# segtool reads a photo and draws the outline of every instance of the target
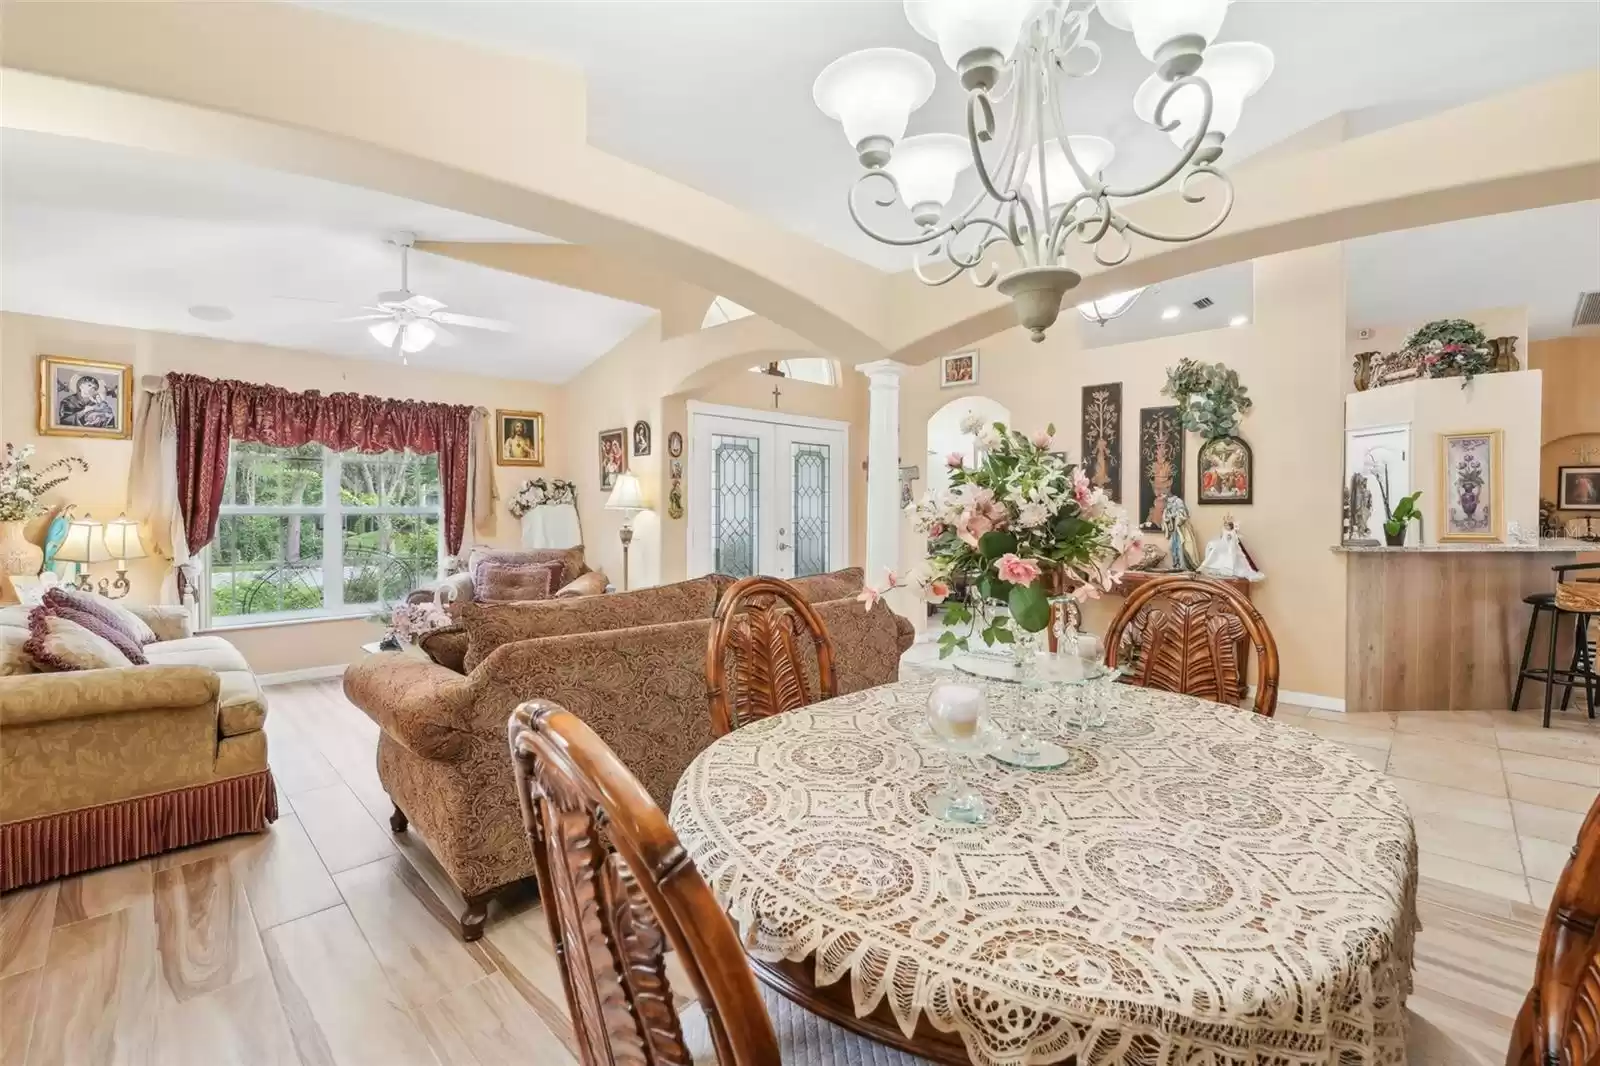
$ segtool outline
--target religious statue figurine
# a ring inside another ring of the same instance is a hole
[[[1203,575],[1219,577],[1242,577],[1253,582],[1264,579],[1265,575],[1257,569],[1244,546],[1234,519],[1230,515],[1224,517],[1222,533],[1208,544],[1205,557],[1199,568]]]
[[[1367,478],[1361,471],[1352,474],[1348,491],[1348,513],[1349,523],[1347,537],[1347,542],[1353,544],[1373,544],[1378,543],[1370,536],[1370,523],[1372,512],[1372,497]]]
[[[1196,569],[1199,555],[1197,538],[1190,523],[1188,507],[1180,497],[1169,494],[1164,501],[1162,515],[1162,528],[1168,539],[1169,551],[1169,569],[1179,571],[1192,571]]]

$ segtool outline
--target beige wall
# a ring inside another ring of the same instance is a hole
[[[1457,378],[1424,379],[1347,395],[1346,427],[1351,429],[1409,424],[1411,428],[1411,489],[1424,492],[1420,503],[1424,516],[1423,543],[1435,543],[1443,521],[1439,444],[1440,434],[1482,430],[1501,430],[1504,439],[1502,485],[1505,518],[1530,534],[1537,530],[1542,374],[1535,370],[1479,376],[1467,387]]]
[[[1080,349],[1071,311],[1043,344],[1033,344],[1016,328],[980,346],[980,385],[969,392],[990,397],[1012,410],[1014,425],[1030,430],[1054,421],[1060,444],[1076,458],[1080,451],[1082,386],[1121,381],[1123,390],[1123,500],[1130,513],[1138,508],[1138,409],[1172,403],[1159,394],[1168,368],[1184,356],[1225,363],[1238,371],[1256,404],[1239,431],[1254,449],[1255,503],[1251,506],[1193,506],[1194,524],[1202,545],[1218,533],[1225,513],[1235,515],[1250,550],[1268,577],[1253,593],[1280,646],[1283,688],[1338,698],[1343,694],[1344,580],[1342,557],[1329,550],[1339,537],[1345,318],[1343,254],[1337,244],[1255,261],[1255,318],[1251,325],[1095,349]],[[922,456],[928,416],[965,391],[939,389],[934,364],[909,373],[903,385],[901,454]],[[1195,456],[1200,440],[1192,434],[1186,438],[1183,475],[1186,500],[1195,499]],[[1089,612],[1089,625],[1100,629],[1119,600]],[[921,557],[921,548],[907,526],[903,555],[908,562]]]
[[[131,363],[136,384],[141,376],[176,371],[273,384],[294,390],[349,391],[391,397],[544,411],[547,417],[545,468],[496,467],[496,483],[502,498],[496,506],[496,529],[479,531],[481,539],[514,545],[519,526],[506,512],[504,502],[521,482],[532,475],[570,476],[563,388],[527,382],[434,372],[377,361],[346,360],[315,353],[24,315],[0,313],[0,440],[37,445],[40,465],[63,455],[80,455],[91,467],[52,494],[51,501],[77,503],[78,512],[109,520],[124,509],[132,442],[37,435],[38,356],[44,353]],[[358,654],[361,642],[375,639],[376,628],[358,619],[227,631],[258,671],[275,672],[346,663]],[[132,602],[147,602],[157,595],[164,567],[160,559],[150,558],[132,564]],[[95,576],[111,573],[110,563],[93,567]]]
[[[1539,482],[1541,499],[1557,500],[1557,473],[1561,465],[1578,465],[1586,455],[1589,463],[1600,462],[1600,336],[1584,336],[1533,342],[1528,364],[1542,371],[1544,377],[1542,442]],[[1562,517],[1582,517],[1574,511]]]

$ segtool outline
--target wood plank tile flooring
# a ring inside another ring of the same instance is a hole
[[[576,1066],[557,963],[538,904],[525,896],[492,906],[485,939],[471,946],[456,941],[447,923],[461,902],[414,832],[395,836],[386,829],[389,806],[373,767],[377,730],[329,681],[273,687],[268,732],[285,814],[268,833],[217,842],[0,896],[0,1065],[91,1066],[128,1063],[186,1066],[334,1066],[427,1064]],[[1280,715],[1339,742],[1393,776],[1415,812],[1422,858],[1413,1063],[1501,1063],[1512,1019],[1528,986],[1544,906],[1582,814],[1600,786],[1600,729],[1573,715],[1546,733],[1531,714],[1413,712],[1403,715],[1345,715],[1284,707]]]

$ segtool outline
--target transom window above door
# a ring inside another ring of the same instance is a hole
[[[301,618],[366,615],[397,602],[420,585],[436,579],[441,569],[442,494],[437,456],[400,452],[369,454],[331,451],[315,444],[286,448],[234,441],[231,446],[217,533],[205,552],[205,595],[201,597],[202,624],[216,627]]]

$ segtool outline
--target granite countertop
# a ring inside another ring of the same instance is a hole
[[[1543,553],[1584,552],[1600,552],[1600,543],[1571,538],[1542,538],[1535,544],[1476,542],[1410,545],[1393,547],[1382,544],[1362,545],[1336,545],[1331,548],[1332,552],[1355,554],[1397,553],[1504,552]]]

